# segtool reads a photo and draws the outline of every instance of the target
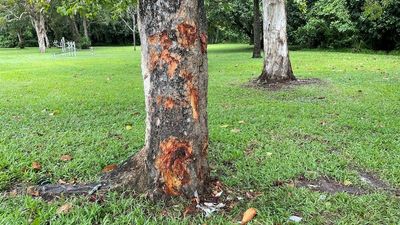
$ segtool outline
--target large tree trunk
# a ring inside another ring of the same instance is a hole
[[[139,153],[124,163],[115,171],[108,176],[115,184],[154,196],[173,196],[182,195],[190,198],[196,193],[202,193],[209,173],[207,161],[208,141],[207,114],[207,84],[208,80],[206,20],[204,10],[203,0],[165,0],[156,2],[145,0],[139,0],[139,28],[142,46],[142,67],[147,113],[145,146]]]
[[[84,36],[85,38],[89,39],[89,35],[88,28],[87,20],[85,16],[83,16],[83,22],[82,26],[83,24]]]
[[[45,53],[46,49],[46,35],[45,22],[43,14],[41,12],[36,15],[32,16],[31,16],[35,29],[37,36],[39,48],[40,53]]]
[[[261,58],[261,28],[260,17],[259,0],[253,0],[254,6],[253,5],[254,17],[253,21],[254,37],[254,43],[253,54],[253,58]]]
[[[262,74],[258,79],[258,83],[272,83],[289,81],[296,79],[293,73],[289,57],[287,41],[287,34],[286,29],[287,23],[285,3],[285,0],[263,0],[263,8],[264,16],[263,14],[264,28],[264,50],[265,54],[264,67]]]

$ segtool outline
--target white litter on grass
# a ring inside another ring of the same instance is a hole
[[[198,204],[196,207],[200,209],[205,213],[205,217],[210,217],[212,214],[213,213],[220,210],[220,209],[225,207],[225,204],[223,203],[215,204],[217,203],[210,203],[206,202],[202,204]]]
[[[222,191],[218,193],[216,193],[214,197],[220,197],[222,195],[223,191]]]
[[[290,216],[289,219],[289,221],[297,223],[301,222],[302,218],[297,216]]]

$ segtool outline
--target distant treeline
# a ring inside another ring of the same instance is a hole
[[[288,32],[289,44],[303,48],[342,48],[388,50],[400,49],[400,0],[287,0]],[[117,17],[112,9],[105,7],[98,7],[96,13],[89,17],[79,14],[71,16],[66,13],[60,13],[60,5],[62,1],[53,0],[47,9],[46,18],[46,24],[47,36],[51,43],[64,37],[68,40],[74,40],[80,43],[88,40],[82,40],[84,29],[83,21],[85,21],[91,45],[132,45],[132,32],[126,23],[131,19],[128,14],[122,13]],[[239,42],[251,43],[253,39],[253,0],[206,0],[209,31],[209,43]],[[0,47],[17,47],[21,41],[18,36],[23,36],[23,46],[37,46],[37,36],[31,21],[28,19],[19,21],[19,24],[0,22]],[[4,16],[6,8],[4,6],[0,11],[0,16]],[[22,28],[22,34],[15,31]],[[137,32],[135,37],[139,40]]]

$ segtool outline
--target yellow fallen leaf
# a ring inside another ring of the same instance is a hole
[[[348,180],[345,180],[343,184],[346,186],[348,186],[352,185],[352,182]]]
[[[268,152],[265,154],[269,157],[271,157],[273,153],[269,152]]]
[[[133,128],[134,127],[130,124],[129,124],[125,126],[125,129],[128,130],[132,130]]]
[[[241,124],[245,124],[245,121],[240,121],[237,123]]]
[[[61,113],[60,112],[59,110],[55,110],[52,112],[48,114],[51,116],[55,116]]]
[[[245,225],[249,222],[256,216],[257,212],[258,211],[254,208],[250,208],[248,209],[247,209],[245,213],[243,215],[242,222],[241,220],[241,225]]]
[[[74,206],[70,203],[67,203],[63,205],[57,209],[57,214],[65,214],[70,212],[73,207]]]
[[[235,128],[230,131],[233,133],[239,133],[240,131],[240,129],[236,128]]]
[[[230,126],[226,124],[225,124],[224,125],[220,125],[221,128],[226,128]]]

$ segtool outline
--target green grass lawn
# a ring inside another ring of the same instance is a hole
[[[247,207],[256,207],[260,213],[250,224],[286,224],[290,215],[302,216],[301,224],[400,224],[400,198],[392,193],[376,190],[364,195],[342,193],[330,194],[294,186],[290,183],[302,176],[313,181],[325,177],[339,183],[365,189],[369,186],[359,178],[358,171],[365,171],[373,174],[393,188],[400,189],[400,55],[342,53],[318,51],[292,51],[291,56],[294,72],[298,78],[320,78],[323,83],[276,91],[249,88],[244,85],[261,72],[262,59],[251,59],[251,49],[246,45],[210,45],[209,50],[209,95],[210,161],[213,176],[218,177],[224,185],[235,193],[261,192],[261,196],[241,200],[229,211],[222,211],[207,219],[200,214],[183,218],[182,213],[189,202],[177,199],[167,202],[152,203],[143,198],[126,196],[116,193],[108,193],[102,203],[93,203],[82,197],[55,200],[48,202],[28,196],[11,196],[0,194],[0,224],[224,224],[237,224]],[[94,55],[87,51],[78,53],[77,57],[54,55],[55,48],[42,56],[35,49],[0,49],[0,191],[4,192],[22,184],[31,185],[48,182],[56,183],[60,180],[83,182],[97,181],[105,165],[121,162],[141,148],[144,141],[144,98],[140,68],[140,54],[129,47],[95,48]],[[65,215],[57,215],[56,210],[66,202],[74,204],[72,211]],[[37,173],[31,168],[34,161],[40,162],[42,169]],[[64,154],[72,155],[73,161],[64,162],[59,159]],[[133,130],[125,130],[126,124],[133,124]]]

